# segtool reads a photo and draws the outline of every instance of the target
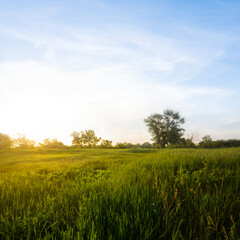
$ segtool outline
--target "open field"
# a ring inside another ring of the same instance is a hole
[[[240,239],[240,148],[205,150],[176,149],[152,150],[47,150],[16,150],[0,152],[0,239]]]

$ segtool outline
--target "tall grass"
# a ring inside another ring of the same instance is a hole
[[[235,149],[199,150],[112,150],[38,150],[0,152],[0,239],[240,239],[240,148]]]

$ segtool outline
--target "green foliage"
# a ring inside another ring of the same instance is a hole
[[[169,146],[167,147],[172,148],[197,148],[197,146],[191,139],[187,138],[188,139],[182,138],[178,141],[180,142],[176,144],[169,144]]]
[[[84,131],[78,132],[74,132],[70,135],[73,137],[72,144],[79,147],[86,147],[90,148],[94,147],[100,142],[101,138],[97,138],[94,131],[92,130],[85,130],[85,133]]]
[[[152,144],[151,144],[147,142],[146,142],[142,144],[138,144],[140,143],[135,144],[124,142],[122,143],[117,143],[115,146],[115,148],[120,149],[127,149],[134,148],[132,149],[147,148],[152,148]]]
[[[27,139],[25,135],[26,134],[17,134],[19,135],[18,138],[14,139],[14,143],[15,147],[23,149],[33,149],[35,145],[35,141],[33,140]]]
[[[15,239],[152,239],[206,239],[210,240],[221,239],[240,239],[240,148],[233,149],[168,149],[160,150],[140,149],[122,150],[112,149],[48,150],[44,149],[24,150],[16,149],[8,151],[0,151],[0,240]]]
[[[141,148],[152,148],[152,144],[148,142],[144,142],[141,146]]]
[[[230,139],[226,140],[218,140],[214,141],[210,140],[206,141],[206,140],[200,142],[199,144],[199,148],[223,148],[236,147],[240,147],[240,140],[236,139]]]
[[[8,149],[12,147],[13,143],[13,141],[10,136],[6,134],[0,133],[0,149]]]
[[[150,116],[146,119],[144,121],[147,127],[153,138],[152,137],[153,142],[154,140],[155,146],[160,146],[164,148],[169,144],[174,144],[179,143],[180,139],[183,134],[184,129],[179,126],[185,122],[184,118],[181,118],[178,112],[176,112],[166,109],[163,114],[154,114]]]
[[[204,142],[208,142],[212,141],[212,137],[211,139],[210,135],[207,135],[203,137],[202,140]]]
[[[63,149],[68,147],[61,142],[56,139],[46,139],[42,141],[44,142],[43,143],[39,143],[39,144],[42,148],[51,149]]]
[[[122,143],[117,143],[115,146],[115,148],[120,149],[126,149],[134,147],[134,145],[130,143],[124,142]]]
[[[80,147],[83,147],[84,144],[83,139],[81,136],[81,133],[77,132],[76,133],[75,131],[71,133],[71,137],[73,137],[72,144],[72,145]]]
[[[100,146],[100,148],[112,148],[113,146],[112,145],[112,141],[108,140],[104,140],[102,139]]]

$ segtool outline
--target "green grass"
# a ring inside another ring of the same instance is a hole
[[[0,151],[0,239],[142,239],[240,239],[240,148],[233,149],[204,150],[178,150],[174,149],[154,150],[25,150]]]

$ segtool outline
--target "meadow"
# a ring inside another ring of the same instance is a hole
[[[88,149],[79,150],[75,149],[59,150],[16,150],[0,151],[0,239],[142,239],[240,239],[240,148],[229,148],[227,149],[164,149],[160,150],[148,149],[126,149],[122,150],[112,149]]]

